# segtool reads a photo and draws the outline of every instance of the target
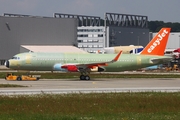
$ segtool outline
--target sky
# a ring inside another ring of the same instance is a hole
[[[96,16],[100,17],[104,20],[104,14],[107,13],[129,14],[135,15],[139,15],[148,16],[148,20],[151,21],[155,21],[155,20],[167,22],[179,22],[180,24],[180,0],[0,0],[0,15],[3,15],[4,13],[19,14],[28,15],[53,17],[53,13],[73,14],[80,15]]]

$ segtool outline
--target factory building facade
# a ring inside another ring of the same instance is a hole
[[[78,15],[66,14],[56,13],[55,12],[54,17],[59,18],[77,18],[78,22],[77,35],[77,45],[75,45],[81,49],[82,49],[91,53],[95,53],[99,51],[103,52],[104,48],[107,47],[120,46],[135,45],[139,45],[146,46],[149,41],[149,31],[147,21],[148,23],[148,18],[147,16],[135,15],[122,14],[112,13],[105,13],[104,19],[99,18],[101,17],[93,16]]]
[[[91,53],[95,53],[100,50],[102,51],[104,47],[108,46],[105,43],[105,27],[101,26],[97,27],[98,26],[91,26],[89,27],[78,27],[77,38],[77,47]]]

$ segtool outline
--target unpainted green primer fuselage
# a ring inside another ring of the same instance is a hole
[[[108,62],[112,60],[113,60],[116,55],[117,54],[90,54],[86,53],[82,54],[74,53],[35,53],[31,52],[33,53],[23,53],[15,55],[13,58],[9,60],[9,68],[19,70],[41,71],[65,71],[65,69],[57,68],[60,67],[66,64],[71,64],[75,65],[78,64],[97,63]],[[126,54],[122,54],[118,60],[119,61],[113,62],[115,63],[110,63],[106,66],[101,66],[108,72],[116,72],[134,70],[154,65],[162,64],[164,62],[163,59],[166,58],[170,58],[166,56],[158,56],[142,55]],[[156,62],[152,62],[153,59],[161,59],[157,61]]]

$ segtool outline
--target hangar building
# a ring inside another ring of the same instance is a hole
[[[0,16],[0,58],[1,62],[12,57],[14,55],[20,52],[20,49],[21,45],[72,45],[75,43],[77,36],[77,19],[69,18],[59,19],[61,18],[42,17],[38,17],[13,14],[5,14],[4,16]]]
[[[0,16],[0,64],[4,64],[5,60],[10,58],[14,55],[18,53],[23,52],[22,46],[33,46],[33,45],[37,46],[39,45],[46,46],[46,45],[50,46],[56,45],[54,46],[71,45],[76,46],[83,50],[90,52],[96,52],[106,47],[116,46],[131,45],[140,45],[144,46],[148,43],[149,39],[149,31],[147,23],[149,17],[138,15],[119,14],[113,13],[105,13],[104,20],[96,16],[76,15],[56,13],[55,12],[53,17],[46,17],[26,15],[15,14],[11,14],[5,13],[4,16]]]

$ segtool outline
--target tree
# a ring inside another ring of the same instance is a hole
[[[148,23],[148,27],[151,33],[152,32],[157,32],[163,27],[170,27],[171,28],[171,32],[180,32],[180,23],[175,23],[169,22],[165,23],[162,21],[149,21]]]

